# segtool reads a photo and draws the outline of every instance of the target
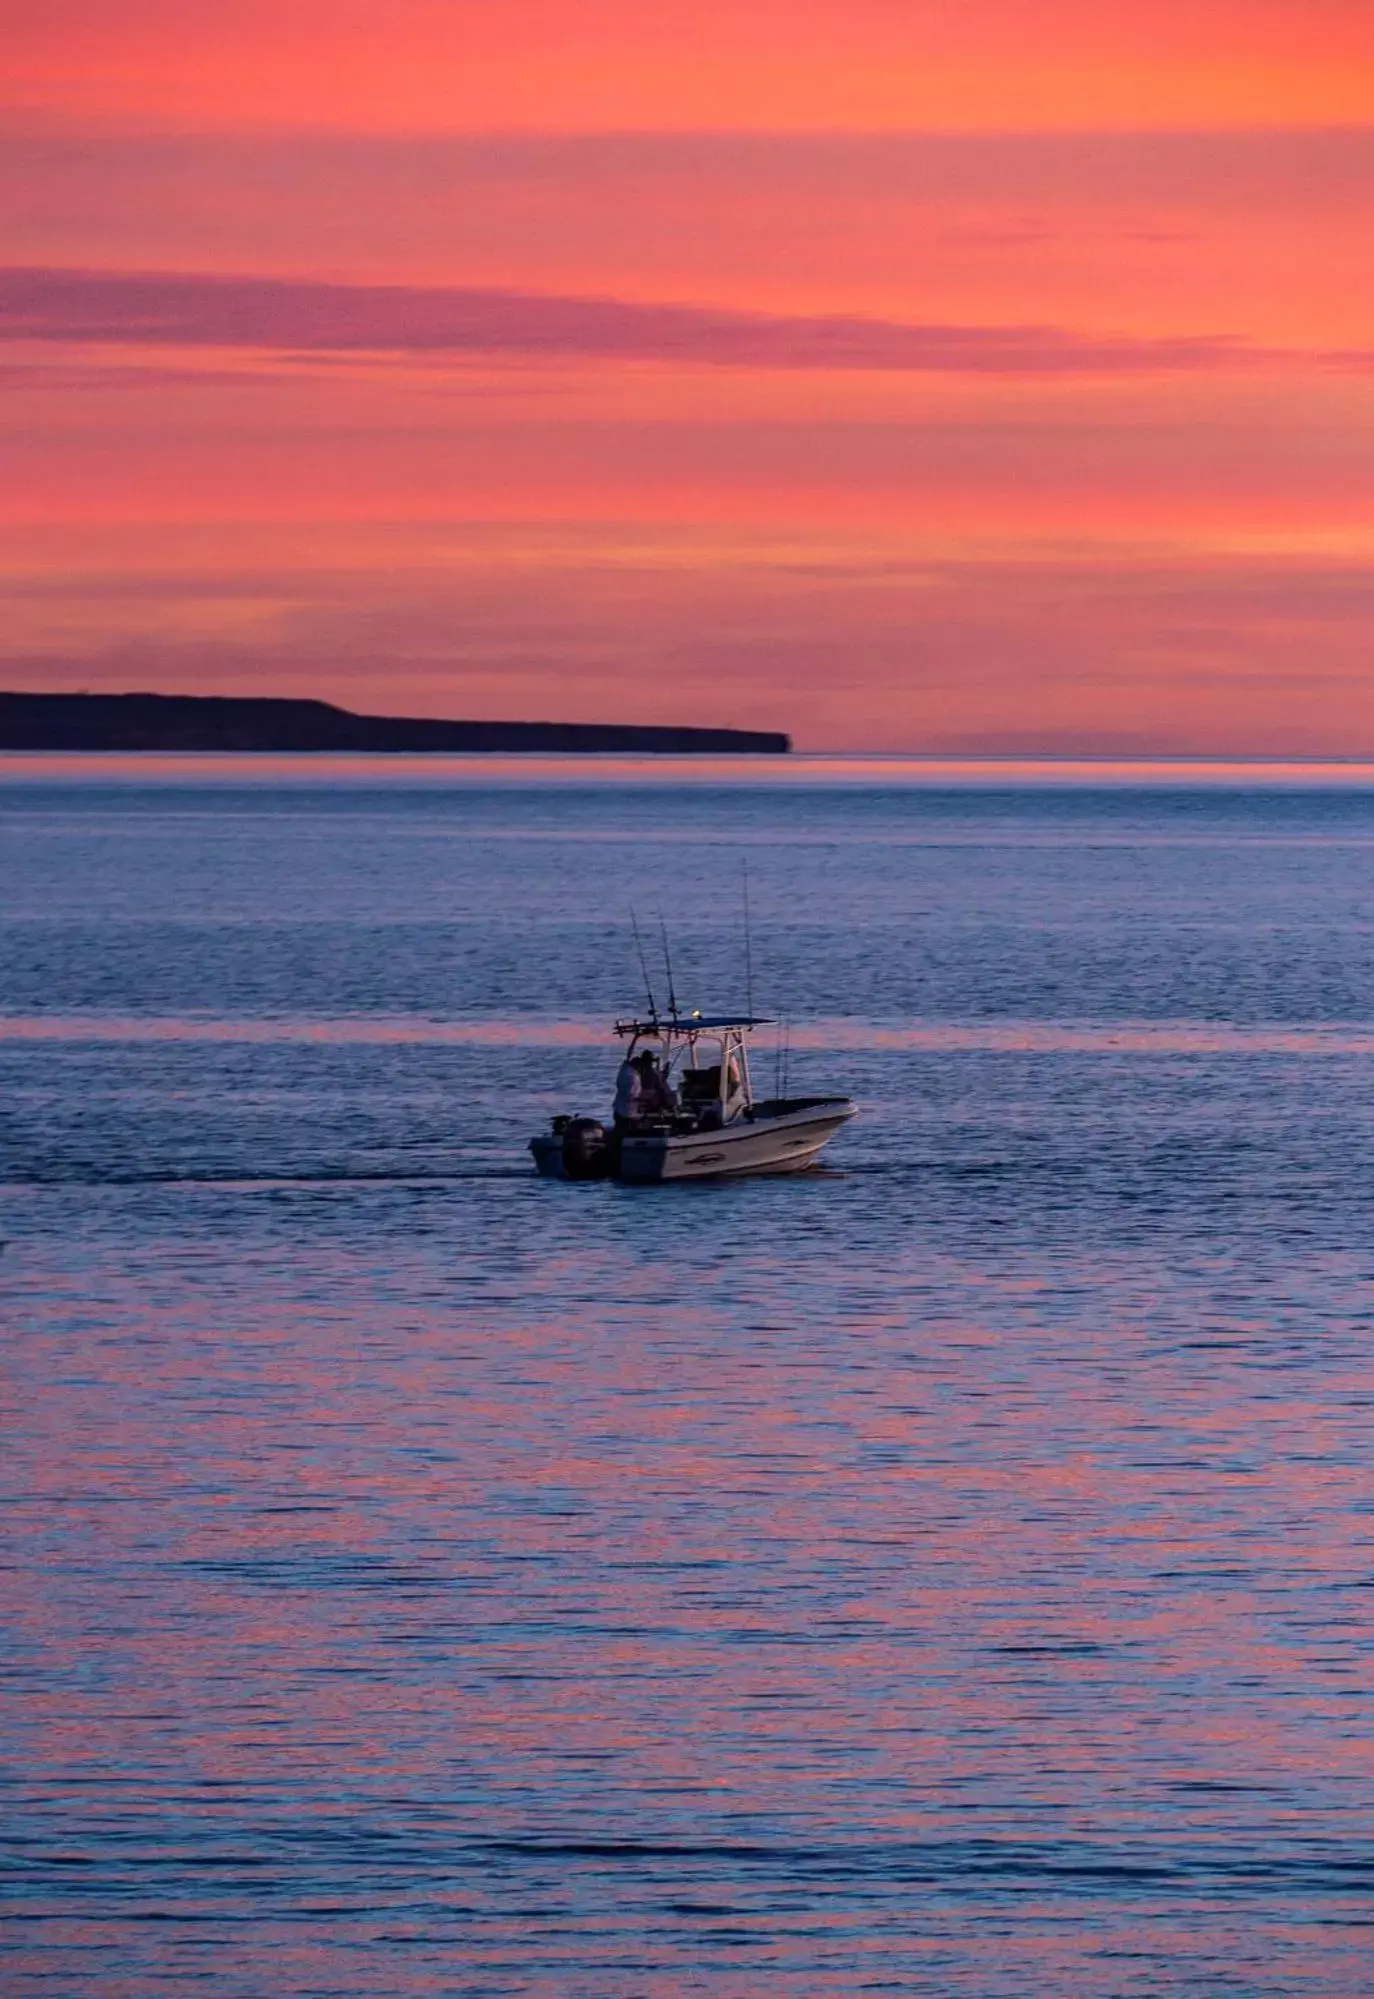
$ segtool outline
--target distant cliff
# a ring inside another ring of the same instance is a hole
[[[415,719],[358,714],[314,700],[138,694],[55,694],[0,692],[0,750],[65,751],[477,753],[546,752],[685,754],[786,754],[792,746],[784,733],[718,728]]]

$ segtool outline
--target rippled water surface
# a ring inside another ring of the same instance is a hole
[[[324,767],[311,781],[43,776],[0,786],[0,1178],[3,1184],[5,1887],[0,1989],[21,1999],[500,1996],[576,1999],[845,1995],[1362,1995],[1374,1989],[1374,1249],[1374,795],[1365,790],[1121,789],[443,781]],[[524,1140],[556,1108],[605,1109],[613,1067],[603,1025],[639,997],[625,910],[668,918],[680,995],[713,1006],[741,998],[740,857],[748,856],[757,1001],[792,1017],[791,1086],[851,1089],[864,1108],[815,1176],[671,1190],[539,1183]]]

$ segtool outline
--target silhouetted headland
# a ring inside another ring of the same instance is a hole
[[[0,750],[91,752],[286,752],[461,753],[532,752],[687,754],[787,754],[792,746],[786,733],[707,727],[443,720],[359,714],[316,700],[147,694],[64,694],[0,692]]]

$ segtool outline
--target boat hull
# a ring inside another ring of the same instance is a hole
[[[816,1101],[775,1115],[754,1115],[716,1130],[627,1136],[621,1143],[614,1176],[626,1184],[650,1184],[798,1172],[813,1166],[823,1148],[857,1111],[851,1100],[841,1098]],[[537,1149],[536,1158],[542,1172],[558,1166],[550,1150],[546,1150],[547,1168]]]

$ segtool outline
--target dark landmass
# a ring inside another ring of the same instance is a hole
[[[296,752],[451,753],[536,752],[687,754],[787,754],[791,739],[784,733],[717,728],[417,719],[356,714],[320,701],[148,694],[59,694],[0,692],[0,750],[91,752]]]

